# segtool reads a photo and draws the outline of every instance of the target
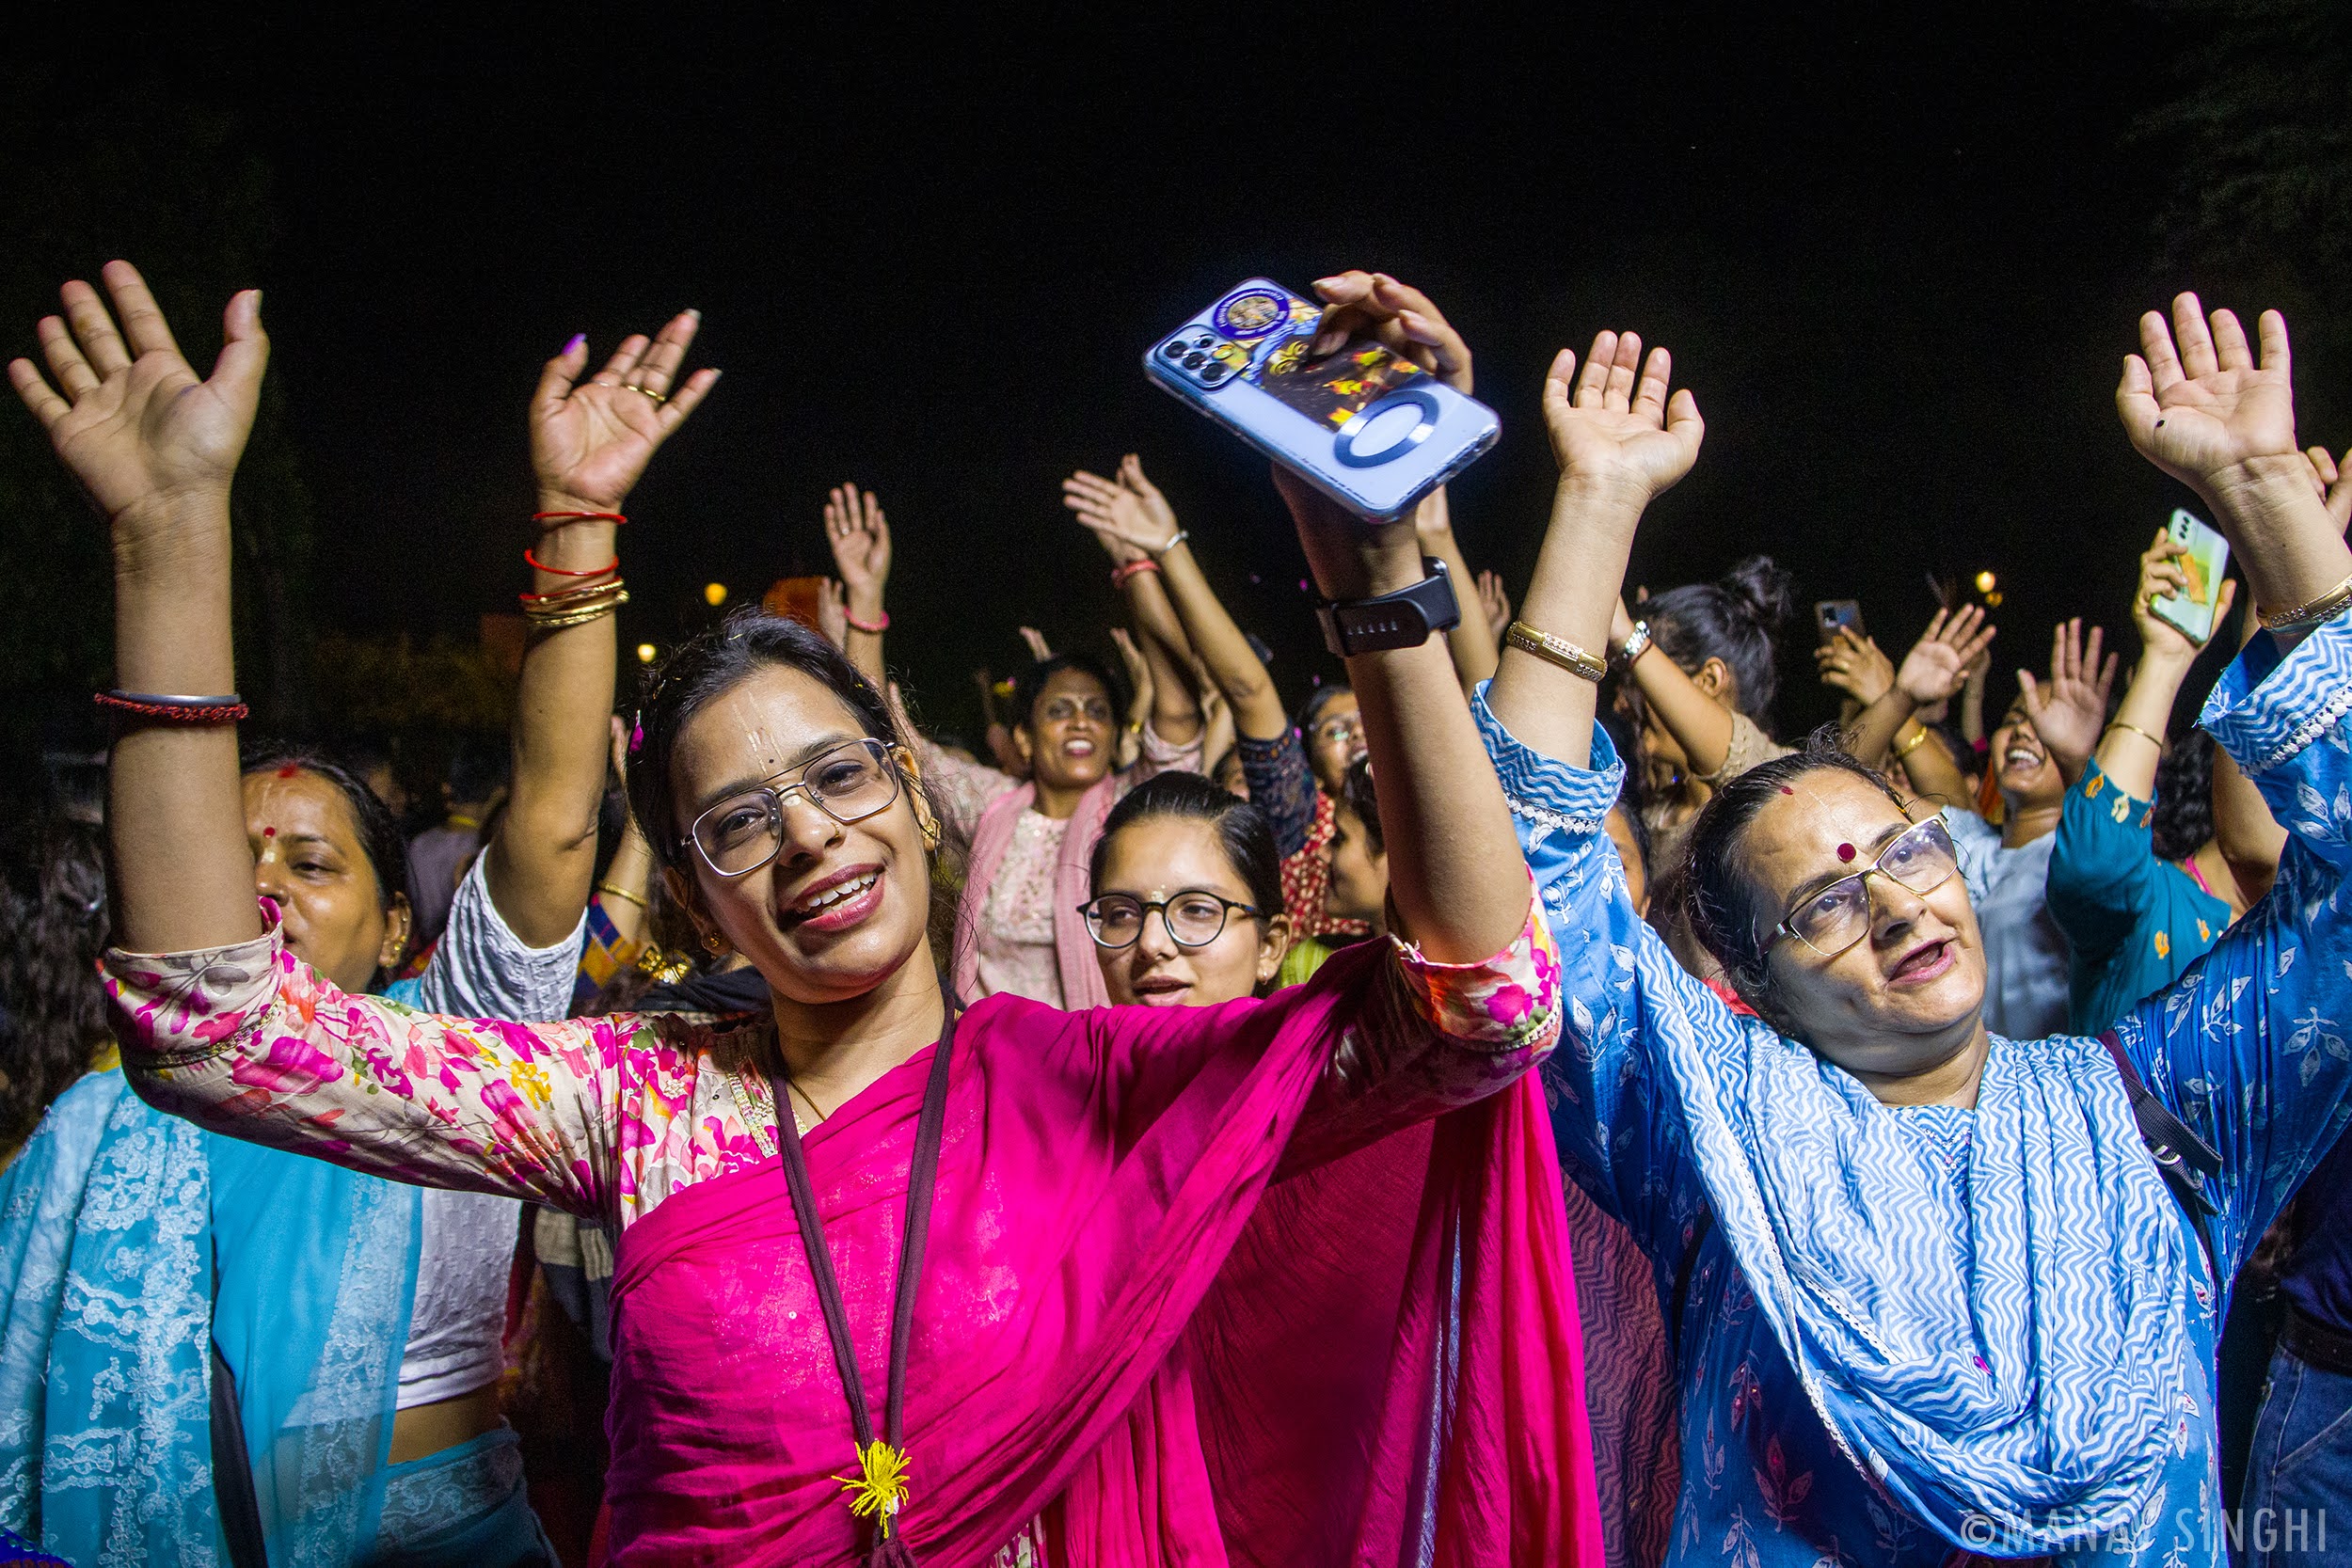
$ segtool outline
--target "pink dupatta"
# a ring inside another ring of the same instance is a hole
[[[924,1564],[985,1562],[1035,1514],[1057,1504],[1049,1554],[1057,1568],[1210,1568],[1230,1561],[1601,1563],[1572,1282],[1548,1117],[1532,1074],[1491,1099],[1268,1187],[1339,1037],[1387,958],[1369,946],[1335,958],[1307,988],[1218,1008],[1062,1013],[1013,998],[991,998],[961,1020],[910,1367],[905,1429],[913,1465],[904,1540]],[[850,1422],[777,1161],[689,1187],[623,1233],[613,1285],[615,1360],[611,1483],[616,1562],[850,1563],[863,1544],[835,1479],[853,1464]],[[908,1163],[930,1051],[898,1068],[809,1134],[803,1144],[867,1386],[882,1387]]]

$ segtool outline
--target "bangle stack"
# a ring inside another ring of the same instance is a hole
[[[1607,676],[1608,667],[1605,661],[1575,644],[1534,627],[1523,621],[1514,620],[1506,631],[1507,644],[1544,659],[1583,679],[1598,684]]]
[[[2264,628],[2274,632],[2307,629],[2337,615],[2352,601],[2352,577],[2348,577],[2326,593],[2303,604],[2280,610],[2260,610],[2257,618]]]
[[[618,557],[598,568],[580,570],[552,566],[541,562],[531,548],[524,551],[525,563],[535,571],[558,578],[577,579],[568,586],[544,594],[525,593],[517,595],[523,614],[534,628],[548,631],[580,626],[612,614],[630,599],[618,574]],[[619,522],[627,520],[616,514],[534,514],[534,521],[595,519]]]
[[[146,693],[111,689],[94,694],[95,704],[115,712],[168,723],[187,725],[204,725],[239,722],[249,716],[249,710],[239,695],[194,696]]]

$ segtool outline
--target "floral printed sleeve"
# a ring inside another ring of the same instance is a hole
[[[2218,682],[2200,721],[2256,784],[2289,839],[2272,891],[2175,983],[2124,1016],[2115,1033],[2150,1086],[2222,1157],[2217,1243],[2225,1271],[2233,1267],[2344,1130],[2352,1106],[2352,930],[2344,877],[2352,864],[2352,621],[2341,618],[2318,628],[2282,658],[2270,637],[2256,637]]]
[[[423,1015],[376,997],[344,993],[292,956],[275,925],[261,939],[228,948],[164,957],[110,951],[103,966],[127,1075],[145,1100],[217,1132],[419,1184],[514,1196],[599,1218],[641,1199],[625,1171],[645,1164],[621,1157],[674,1136],[675,1111],[688,1101],[694,1065],[628,1014],[532,1025]]]

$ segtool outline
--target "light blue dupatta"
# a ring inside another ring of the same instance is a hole
[[[218,1137],[146,1107],[111,1070],[87,1075],[62,1096],[0,1183],[0,1275],[15,1282],[0,1309],[0,1521],[87,1568],[136,1563],[213,1563],[226,1560],[214,1499],[210,1441],[210,1343],[217,1338],[235,1376],[272,1565],[344,1564],[362,1555],[375,1538],[421,1234],[419,1192],[314,1161]],[[217,1312],[212,1296],[215,1254],[221,1276]]]

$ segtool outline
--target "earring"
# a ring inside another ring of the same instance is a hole
[[[706,933],[703,937],[703,944],[713,957],[723,956],[727,950],[728,944],[725,938],[720,933],[714,931]]]
[[[927,814],[918,819],[920,829],[927,852],[937,852],[943,838],[943,831],[937,819]]]

